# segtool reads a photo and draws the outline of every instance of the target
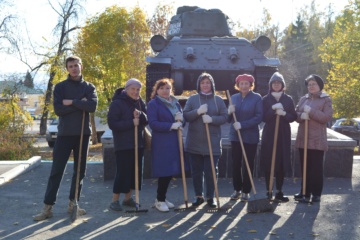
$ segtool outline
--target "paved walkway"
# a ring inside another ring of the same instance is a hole
[[[103,163],[89,163],[80,202],[80,206],[86,209],[88,214],[80,218],[71,225],[69,216],[66,212],[69,187],[73,165],[69,164],[60,189],[57,203],[54,207],[54,217],[41,222],[33,222],[32,216],[41,210],[43,197],[48,177],[51,167],[51,162],[42,162],[36,167],[15,177],[11,180],[0,185],[0,239],[130,239],[148,240],[169,239],[278,239],[360,239],[360,159],[355,157],[352,178],[329,178],[325,179],[322,201],[312,205],[297,203],[291,198],[290,202],[277,205],[274,213],[265,213],[251,214],[246,212],[246,203],[236,202],[230,202],[228,197],[232,192],[232,179],[219,179],[219,192],[221,205],[233,204],[233,208],[227,212],[223,211],[210,213],[205,205],[196,211],[190,211],[161,213],[152,207],[156,194],[156,179],[146,179],[140,194],[142,209],[148,209],[148,213],[136,214],[127,214],[123,212],[114,212],[108,209],[112,194],[112,181],[103,182]],[[183,188],[181,179],[172,181],[166,198],[179,206],[183,203]],[[285,193],[291,195],[299,191],[300,179],[286,179],[284,186]],[[257,198],[263,198],[265,193],[264,179],[255,179]],[[188,194],[191,202],[193,195],[193,189],[191,179],[187,179]]]

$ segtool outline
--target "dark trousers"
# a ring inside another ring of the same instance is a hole
[[[324,152],[325,151],[308,149],[307,152],[307,156],[306,179],[306,189],[305,195],[308,196],[311,194],[315,196],[321,196],[323,187],[323,164]],[[299,151],[301,166],[301,173],[303,177],[304,149],[300,148]],[[302,194],[303,185],[303,181],[301,181],[301,192]]]
[[[276,161],[280,161],[277,163],[277,167],[274,170],[274,176],[276,179],[275,183],[276,185],[276,190],[281,191],[282,191],[282,188],[284,180],[284,174],[282,158],[278,158],[274,160]],[[266,169],[265,174],[265,178],[267,192],[268,190],[269,192],[270,176],[271,169]],[[272,190],[271,188],[270,193]]]
[[[232,151],[232,155],[233,167],[232,171],[233,177],[233,184],[234,190],[238,191],[242,190],[243,193],[250,193],[251,189],[251,184],[249,176],[246,165],[243,162],[243,153],[239,142],[235,141],[231,141]],[[250,144],[244,143],[244,147],[248,161],[251,173],[252,175],[253,173],[254,165],[254,161],[256,153],[257,148],[257,144]]]
[[[55,205],[57,195],[62,178],[69,158],[72,151],[73,151],[74,162],[73,167],[73,172],[70,190],[69,199],[74,201],[75,197],[75,190],[77,174],[78,160],[79,156],[80,140],[80,136],[58,136],[54,146],[53,153],[53,160],[51,172],[49,177],[46,191],[44,201],[45,204],[50,205]],[[81,159],[79,184],[77,200],[79,200],[86,169],[86,161],[88,152],[89,138],[91,136],[83,136],[82,148],[81,155]]]
[[[135,149],[128,149],[130,150],[115,151],[116,159],[116,175],[114,180],[113,189],[113,193],[117,194],[124,193],[129,193],[131,189],[135,189]],[[139,147],[138,152],[138,189],[141,190],[142,183],[143,169],[143,157],[144,149]]]
[[[165,201],[166,197],[167,190],[170,182],[172,178],[172,176],[169,176],[165,177],[159,177],[158,180],[157,196],[157,200],[163,202]]]
[[[214,184],[214,178],[212,170],[211,159],[209,155],[203,155],[190,153],[191,172],[195,194],[195,196],[203,196],[204,188],[204,180],[205,178],[206,192],[205,196],[208,199],[214,198],[215,185]],[[217,182],[218,175],[218,166],[219,156],[213,156],[214,167],[215,173],[215,178]]]

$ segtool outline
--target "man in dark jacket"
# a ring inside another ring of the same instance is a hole
[[[69,74],[67,79],[55,85],[53,96],[53,102],[55,114],[59,116],[58,133],[53,152],[53,163],[46,190],[44,200],[45,205],[41,213],[32,217],[36,221],[40,221],[52,217],[52,207],[55,203],[60,184],[69,158],[72,151],[74,156],[74,168],[69,197],[69,203],[68,212],[71,213],[75,205],[75,198],[79,200],[82,185],[82,181],[85,176],[86,164],[88,149],[89,139],[91,135],[91,127],[89,123],[89,112],[95,112],[97,105],[97,93],[94,85],[85,81],[81,73],[82,67],[82,63],[80,58],[76,56],[71,56],[66,59],[66,68]],[[80,143],[82,127],[83,129],[83,137],[81,153],[80,178],[78,189],[78,196],[75,195],[77,172],[77,168],[79,159]],[[87,213],[84,209],[78,208],[78,214],[83,215]],[[84,115],[84,125],[82,125]]]

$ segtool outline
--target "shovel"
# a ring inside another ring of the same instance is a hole
[[[256,213],[273,211],[274,209],[272,205],[270,203],[268,199],[255,199],[257,200],[252,200],[248,201],[247,207],[247,211],[250,213]],[[237,134],[239,139],[243,155],[247,169],[249,177],[255,198],[256,192],[256,191],[253,180],[252,173],[250,169],[247,157],[242,139],[240,132],[240,130],[237,130]],[[228,90],[227,91],[227,96],[229,100],[229,104],[232,105],[232,102],[230,94]],[[233,112],[233,116],[234,122],[237,122],[235,112]]]
[[[136,202],[135,210],[128,210],[124,213],[141,213],[148,212],[148,209],[138,209],[140,208],[139,199],[139,188],[138,183],[139,185],[138,172],[138,127],[136,124],[134,127],[135,146],[135,204]]]
[[[272,197],[273,181],[274,176],[275,162],[276,157],[277,143],[278,136],[279,124],[279,119],[280,119],[279,115],[276,115],[276,120],[275,127],[274,138],[273,147],[272,156],[271,165],[269,187],[269,195],[268,197],[270,201]]]
[[[187,187],[186,180],[184,163],[183,144],[182,129],[180,128],[178,128],[178,137],[179,147],[181,166],[182,180],[183,184],[184,198],[185,208],[177,208],[173,210],[179,212],[177,211],[192,210],[196,210],[196,208],[192,207],[188,207],[188,202]]]
[[[82,122],[80,138],[79,151],[78,160],[77,171],[76,180],[75,195],[74,200],[74,204],[71,215],[71,222],[73,222],[77,219],[78,215],[78,207],[79,209],[78,202],[78,196],[80,177],[81,159],[82,151],[83,135],[84,129],[85,115],[85,111],[83,111],[82,118]]]

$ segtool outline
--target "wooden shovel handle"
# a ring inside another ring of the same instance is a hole
[[[185,174],[184,159],[183,148],[183,144],[182,129],[180,128],[178,128],[178,135],[179,149],[181,164],[182,182],[183,182],[184,200],[186,208],[188,208],[188,203],[187,188]]]
[[[246,165],[250,181],[252,186],[253,192],[255,195],[256,193],[256,191],[255,186],[253,180],[252,173],[250,169],[248,161],[246,152],[244,146],[242,138],[240,132],[240,130],[237,130],[237,132],[241,147],[244,158]],[[226,92],[229,100],[229,104],[232,105],[232,102],[231,97],[228,89]],[[236,118],[235,112],[233,112],[233,117],[235,123],[237,121]]]
[[[304,197],[306,193],[306,185],[307,167],[307,154],[308,136],[308,121],[309,120],[305,119],[304,140],[304,152],[303,157],[304,155],[303,164],[303,186],[302,193]]]
[[[280,116],[276,114],[276,120],[275,127],[274,138],[272,154],[271,166],[270,175],[269,188],[269,192],[271,192],[273,187],[273,180],[274,176],[275,162],[276,156],[277,144],[278,134],[279,126],[279,122]]]
[[[211,164],[213,178],[215,190],[215,194],[217,201],[218,207],[220,207],[219,195],[218,190],[217,182],[215,169],[214,162],[213,154],[212,149],[210,136],[208,123],[205,123],[205,127],[206,131],[208,144],[209,150],[209,152]]]

